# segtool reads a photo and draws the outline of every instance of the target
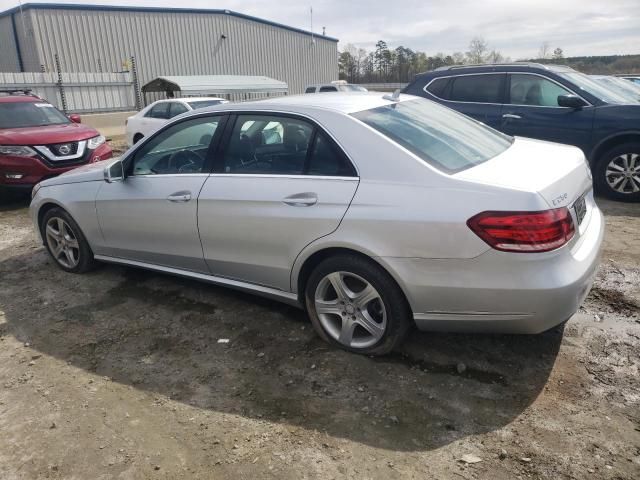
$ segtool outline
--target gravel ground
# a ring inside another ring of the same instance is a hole
[[[67,275],[52,264],[32,234],[25,202],[4,199],[0,208],[0,479],[157,479],[173,478],[262,479],[400,478],[439,479],[640,479],[640,206],[599,201],[607,216],[606,246],[596,283],[582,310],[562,329],[535,336],[413,334],[402,352],[377,360],[330,349],[315,336],[302,312],[264,299],[169,276],[108,265],[84,276]]]

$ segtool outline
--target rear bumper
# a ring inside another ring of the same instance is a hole
[[[23,189],[27,190],[32,188],[36,184],[45,179],[56,176],[78,167],[86,164],[108,159],[112,157],[112,150],[108,145],[104,144],[93,150],[87,161],[66,167],[52,168],[37,158],[0,156],[0,188]],[[8,178],[7,175],[17,175],[22,175],[22,178]]]
[[[553,252],[534,254],[507,253],[491,250],[473,259],[384,259],[397,279],[401,279],[419,329],[426,330],[530,334],[543,332],[567,320],[576,312],[591,288],[598,264],[604,232],[604,218],[591,198],[590,218],[583,232],[568,245]]]

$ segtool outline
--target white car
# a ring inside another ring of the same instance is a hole
[[[229,102],[225,99],[216,97],[195,97],[191,98],[186,98],[159,100],[149,105],[136,114],[126,119],[126,133],[128,145],[131,146],[136,143],[141,139],[148,136],[156,131],[170,119],[180,114],[201,108],[208,107]]]
[[[324,84],[320,84],[308,85],[305,89],[305,94],[314,93],[337,92],[367,92],[368,90],[360,85],[350,84],[343,80],[339,80],[337,81],[333,81],[329,83]]]

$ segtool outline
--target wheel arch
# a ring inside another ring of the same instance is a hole
[[[66,212],[74,221],[77,225],[78,223],[74,216],[64,206],[55,201],[51,200],[47,200],[38,207],[37,214],[37,223],[38,231],[40,234],[41,240],[44,244],[45,239],[44,238],[42,226],[42,222],[46,213],[55,208],[59,208]]]
[[[640,142],[640,130],[623,132],[614,134],[602,140],[593,148],[589,158],[590,163],[593,167],[599,160],[604,153],[618,145],[630,142]]]
[[[412,313],[411,303],[402,282],[396,272],[385,262],[382,257],[377,256],[366,250],[356,246],[341,244],[330,244],[316,247],[300,254],[296,260],[292,272],[291,283],[292,291],[297,294],[299,303],[304,307],[305,303],[304,295],[307,282],[314,268],[327,258],[341,254],[345,254],[354,255],[373,262],[385,271],[394,281],[402,293],[409,309]]]

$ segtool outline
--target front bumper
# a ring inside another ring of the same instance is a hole
[[[590,217],[582,233],[569,244],[553,252],[537,254],[508,253],[491,250],[473,259],[384,259],[399,281],[407,296],[418,328],[424,330],[530,334],[543,332],[569,319],[577,310],[589,292],[597,269],[604,232],[604,217],[590,197]]]
[[[29,190],[36,184],[45,179],[59,175],[82,165],[108,159],[113,156],[111,148],[107,144],[103,144],[93,150],[86,161],[81,163],[62,167],[53,167],[46,164],[41,159],[33,157],[28,157],[0,156],[0,188],[21,189]],[[8,178],[7,175],[16,175],[14,174],[22,175],[21,178]]]

